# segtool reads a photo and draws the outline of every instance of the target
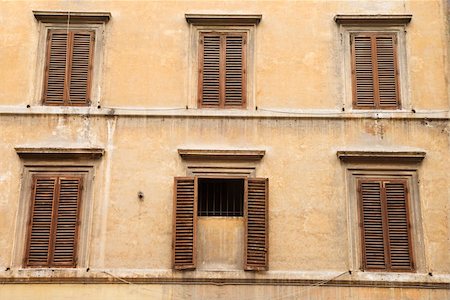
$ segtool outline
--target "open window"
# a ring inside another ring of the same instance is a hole
[[[192,176],[194,177],[175,177],[174,206],[173,259],[174,268],[180,270],[195,269],[197,264],[197,227],[199,216],[208,218],[213,216],[232,217],[243,217],[245,226],[243,257],[243,266],[245,270],[266,270],[268,266],[268,178],[253,178],[241,177],[229,178]]]

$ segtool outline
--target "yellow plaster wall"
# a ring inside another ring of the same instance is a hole
[[[447,105],[447,89],[445,76],[446,58],[445,10],[441,0],[411,1],[312,1],[73,1],[5,1],[1,2],[2,16],[0,23],[0,63],[8,72],[0,72],[0,103],[4,105],[15,105],[38,104],[40,99],[35,99],[36,77],[43,70],[37,70],[37,58],[39,29],[31,10],[88,11],[111,11],[112,17],[106,28],[104,46],[104,63],[102,67],[100,103],[104,107],[184,107],[188,104],[189,62],[189,26],[184,18],[184,13],[257,13],[263,15],[262,22],[257,26],[255,56],[255,105],[262,108],[305,109],[333,109],[342,107],[342,48],[337,24],[332,19],[337,14],[413,14],[412,22],[407,27],[407,50],[408,96],[414,109],[445,109]]]

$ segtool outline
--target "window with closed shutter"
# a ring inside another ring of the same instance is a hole
[[[384,271],[414,271],[414,266],[411,243],[411,234],[409,216],[407,180],[371,179],[360,179],[358,182],[359,201],[361,214],[363,267],[364,270]]]
[[[82,178],[78,176],[57,176],[35,175],[33,178],[31,208],[28,237],[26,250],[25,265],[31,267],[75,267],[77,263],[77,244],[79,221],[79,215],[81,199]]]
[[[228,202],[225,198],[233,200],[229,203],[233,204],[240,194],[244,196],[245,237],[243,250],[244,262],[243,269],[256,271],[268,269],[268,178],[254,178],[240,179],[244,183],[239,186],[239,179],[220,179],[222,178],[207,179],[195,177],[176,177],[174,191],[173,256],[173,265],[176,270],[191,270],[196,268],[196,235],[197,219],[199,215],[205,216],[201,209],[197,209],[198,204],[201,208],[209,203],[209,199],[198,200],[199,194],[203,197],[217,197],[221,198],[219,202],[215,199],[210,203],[220,203],[217,208],[204,210],[212,215],[218,215],[222,216],[229,215],[235,216],[235,210],[226,209],[222,211]],[[199,193],[199,179],[206,186],[202,187],[203,192]],[[236,191],[239,187],[242,191]],[[228,184],[223,183],[228,180]],[[226,191],[227,187],[231,190]]]
[[[86,106],[90,104],[90,96],[93,56],[94,39],[95,35],[93,31],[81,30],[49,30],[48,34],[44,85],[43,94],[43,102],[45,105],[68,106]]]
[[[353,107],[359,109],[400,109],[400,101],[399,80],[397,56],[397,38],[396,34],[370,33],[356,33],[351,35],[351,50],[353,87]]]
[[[203,33],[200,35],[199,58],[199,79],[198,106],[206,108],[246,108],[246,33]]]

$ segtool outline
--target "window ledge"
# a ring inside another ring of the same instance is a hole
[[[15,147],[16,152],[20,158],[25,159],[38,159],[42,158],[47,159],[98,159],[104,155],[104,148],[67,148],[45,147]]]
[[[394,25],[405,25],[409,23],[412,19],[412,15],[408,14],[403,15],[337,15],[333,18],[337,24],[344,25],[387,25],[385,26]]]
[[[107,12],[71,12],[57,11],[33,11],[34,17],[39,21],[46,23],[50,23],[55,22],[55,23],[62,22],[68,22],[68,21],[76,23],[105,23],[109,21],[111,17],[111,13]]]
[[[250,161],[261,160],[265,154],[265,150],[214,150],[192,149],[178,149],[178,153],[183,159],[202,160],[237,160]]]
[[[351,163],[356,163],[362,162],[364,163],[371,162],[380,163],[378,162],[389,163],[419,163],[425,158],[426,152],[422,151],[337,151],[337,155],[340,160],[344,162]]]
[[[196,25],[258,25],[262,18],[262,14],[185,14],[186,21],[191,24]]]

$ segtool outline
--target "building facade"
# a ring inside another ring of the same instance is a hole
[[[448,63],[449,46],[448,5],[445,0],[277,1],[0,1],[0,216],[0,299],[450,299],[450,141]]]

